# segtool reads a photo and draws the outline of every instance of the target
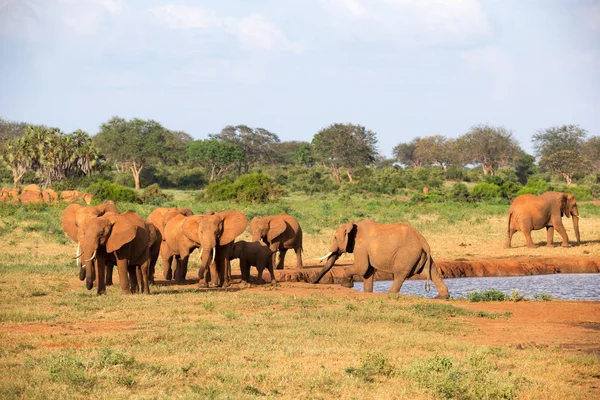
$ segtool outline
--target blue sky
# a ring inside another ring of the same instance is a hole
[[[0,0],[0,117],[56,126],[67,132],[80,128],[95,135],[100,124],[114,115],[156,119],[171,129],[184,130],[196,138],[203,138],[230,123],[264,127],[278,134],[282,140],[310,140],[319,129],[333,122],[360,123],[378,133],[380,152],[389,157],[393,146],[419,136],[440,134],[456,138],[478,122],[507,126],[526,150],[531,151],[530,136],[538,129],[560,124],[579,124],[593,135],[600,135],[600,0],[231,0],[209,1],[130,0]]]

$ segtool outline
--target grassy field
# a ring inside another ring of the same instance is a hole
[[[591,398],[598,392],[600,362],[595,354],[567,352],[554,345],[534,346],[485,345],[473,340],[479,321],[512,321],[511,313],[474,308],[466,300],[434,301],[398,295],[368,295],[341,288],[304,284],[285,284],[247,289],[200,291],[193,285],[151,287],[151,296],[122,296],[111,286],[107,296],[97,297],[82,286],[71,258],[76,246],[60,230],[60,213],[65,205],[15,206],[0,203],[0,398],[233,398],[431,398],[494,399],[498,398],[547,399]],[[192,200],[191,193],[177,192],[174,203],[201,212],[239,207],[249,217],[287,211],[301,221],[306,237],[305,259],[311,260],[325,252],[334,229],[342,222],[370,218],[383,222],[406,221],[419,229],[430,242],[435,258],[600,255],[597,239],[600,233],[600,213],[593,204],[580,206],[583,247],[526,249],[521,235],[515,235],[515,249],[503,250],[506,205],[416,205],[389,198],[292,197],[272,205],[199,204]],[[130,209],[145,217],[155,207],[127,204],[118,206],[123,211]],[[535,242],[545,241],[545,232],[537,232]],[[190,277],[196,274],[193,255]],[[288,264],[293,265],[296,257],[288,255]]]

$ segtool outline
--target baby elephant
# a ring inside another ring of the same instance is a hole
[[[275,285],[276,281],[273,269],[272,258],[273,250],[259,242],[249,242],[243,240],[233,243],[230,259],[240,258],[240,268],[242,275],[242,283],[249,283],[250,273],[250,267],[255,266],[258,271],[259,282],[264,283],[264,281],[262,277],[264,269],[267,268],[271,277],[271,283]]]

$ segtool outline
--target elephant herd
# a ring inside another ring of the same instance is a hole
[[[156,208],[145,221],[133,212],[120,213],[112,203],[95,206],[70,205],[64,210],[61,220],[64,232],[78,245],[75,259],[80,267],[80,279],[85,280],[88,291],[96,284],[98,294],[105,294],[107,285],[112,285],[113,266],[117,266],[122,293],[149,293],[149,285],[154,283],[155,266],[158,259],[162,259],[164,279],[185,282],[190,254],[200,248],[199,283],[201,287],[229,286],[231,281],[231,259],[239,259],[243,283],[248,283],[251,265],[256,267],[261,281],[264,268],[269,271],[272,283],[277,282],[273,268],[283,269],[286,252],[291,249],[295,250],[298,268],[302,268],[303,235],[299,222],[289,214],[253,218],[249,225],[252,242],[234,240],[248,228],[248,219],[241,211],[231,210],[195,215],[187,208]],[[381,224],[367,220],[356,223],[344,223],[336,230],[328,253],[319,260],[327,260],[312,283],[318,283],[343,253],[354,253],[354,264],[345,270],[343,285],[351,286],[353,275],[359,275],[364,279],[364,292],[372,292],[375,270],[393,274],[393,282],[389,292],[398,293],[405,280],[416,274],[424,274],[428,288],[430,279],[436,286],[439,298],[449,298],[448,290],[432,257],[430,247],[423,235],[411,226],[403,223]],[[531,239],[531,230],[547,228],[547,245],[551,247],[554,228],[563,238],[562,246],[568,246],[568,238],[560,217],[565,216],[572,218],[578,245],[580,241],[577,202],[572,194],[548,192],[539,196],[529,195],[518,196],[509,208],[506,247],[510,247],[512,235],[519,230],[524,233],[529,247],[535,246]],[[277,251],[280,255],[276,264]]]
[[[0,188],[0,202],[7,202],[17,204],[41,204],[39,203],[53,204],[59,202],[59,195],[55,190],[48,188],[43,190],[36,184],[32,184],[24,187],[22,191],[18,187],[16,188],[9,189],[5,187]],[[94,196],[90,193],[86,193],[75,190],[65,190],[60,193],[60,200],[64,202],[71,203],[82,201],[89,205]]]

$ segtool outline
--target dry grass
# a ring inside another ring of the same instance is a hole
[[[505,346],[491,347],[472,343],[478,313],[466,312],[462,301],[439,302],[404,296],[368,295],[347,290],[302,284],[288,284],[227,291],[198,291],[194,285],[153,287],[151,296],[121,296],[116,287],[110,287],[107,296],[97,298],[78,281],[72,255],[76,247],[52,231],[59,209],[42,209],[34,219],[6,212],[2,217],[0,251],[0,398],[244,398],[370,398],[427,399],[435,397],[553,399],[590,398],[598,394],[598,358],[592,355],[567,353],[553,346],[533,347],[518,350]],[[598,255],[597,242],[570,249],[503,249],[503,219],[497,215],[486,221],[460,220],[450,223],[439,214],[407,212],[404,220],[417,226],[429,240],[436,258],[530,255],[560,255],[586,251]],[[309,226],[306,230],[305,259],[316,259],[326,249],[335,227]],[[598,234],[598,219],[594,216],[582,222],[582,238]],[[295,265],[295,255],[288,252],[287,265]],[[27,230],[26,225],[43,225],[43,230]],[[487,318],[507,318],[500,314],[483,314]],[[197,273],[191,267],[189,278]]]

